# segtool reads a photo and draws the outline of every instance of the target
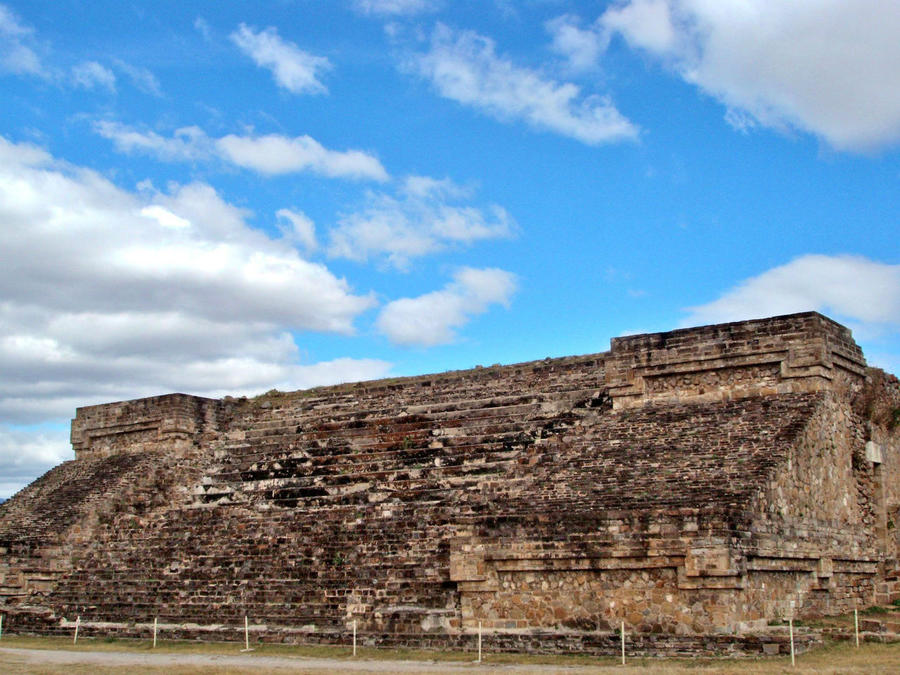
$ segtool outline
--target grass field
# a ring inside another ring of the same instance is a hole
[[[356,672],[398,672],[399,666],[393,662],[406,661],[401,672],[415,674],[420,667],[434,673],[435,663],[444,664],[440,671],[449,673],[502,671],[516,664],[515,672],[553,673],[560,672],[585,672],[610,673],[624,670],[616,659],[569,656],[486,655],[483,668],[475,667],[472,653],[435,652],[361,648],[355,660],[346,647],[307,647],[280,645],[257,645],[253,653],[241,654],[239,643],[160,642],[154,650],[149,641],[115,640],[82,640],[74,647],[69,639],[2,636],[0,648],[43,650],[70,650],[76,652],[107,653],[111,662],[101,664],[93,663],[37,664],[24,662],[19,655],[0,651],[0,673],[80,674],[115,673],[174,673],[187,675],[244,673],[307,673],[344,672],[352,664]],[[798,664],[792,668],[789,657],[750,659],[628,659],[626,668],[638,672],[653,674],[690,673],[742,673],[753,674],[786,673],[844,674],[861,673],[900,673],[900,644],[863,644],[858,650],[851,642],[831,643],[796,658]],[[177,665],[146,665],[139,662],[141,655],[156,654],[174,655]],[[238,657],[244,660],[243,665],[216,665],[215,658]],[[303,659],[331,659],[325,666],[319,663],[313,668]],[[274,665],[264,665],[259,661],[268,657],[283,659]]]

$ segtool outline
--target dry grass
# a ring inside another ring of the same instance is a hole
[[[198,665],[187,663],[197,659],[239,655],[240,644],[233,643],[161,642],[154,651],[149,641],[116,640],[81,640],[75,648],[68,639],[3,636],[0,647],[43,650],[62,649],[78,652],[125,652],[140,656],[152,652],[156,654],[185,655],[185,666],[106,665],[82,664],[37,665],[25,662],[21,656],[0,652],[0,673],[86,674],[111,673],[173,673],[186,675],[235,674],[249,671],[265,674],[343,672],[352,659],[349,649],[341,647],[310,647],[279,645],[257,645],[254,653],[242,655],[246,662],[244,666]],[[750,675],[777,673],[803,673],[820,675],[866,673],[900,673],[900,644],[865,644],[859,649],[844,642],[829,644],[797,658],[797,666],[792,669],[789,657],[748,659],[628,659],[627,669],[653,675],[696,673],[740,673]],[[518,665],[514,672],[542,673],[570,672],[615,673],[623,670],[616,659],[572,656],[487,655],[485,659],[485,670],[493,670],[501,664]],[[472,653],[441,653],[407,650],[360,649],[355,662],[365,661],[369,672],[393,672],[394,666],[384,661],[407,661],[402,670],[407,673],[416,673],[416,662],[427,663],[431,673],[435,662],[443,662],[445,673],[478,672],[482,670],[472,665]],[[332,659],[330,664],[312,669],[304,666],[304,661],[290,662],[298,658]],[[286,659],[275,666],[259,667],[251,664],[260,656]]]

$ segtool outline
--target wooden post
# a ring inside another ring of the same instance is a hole
[[[158,617],[154,617],[153,632],[153,648],[156,648],[157,644],[157,627]]]
[[[796,666],[795,665],[795,650],[794,643],[793,622],[792,617],[789,621],[790,646],[791,654],[791,659],[792,667]]]
[[[859,648],[859,629],[858,614],[858,610],[854,608],[854,617],[855,633],[855,637],[856,647]]]
[[[353,619],[353,652],[352,654],[355,658],[357,654],[357,621]]]
[[[626,664],[625,647],[625,625],[624,620],[621,623],[620,633],[621,637],[621,663],[623,666]]]
[[[247,652],[252,651],[249,645],[249,626],[248,617],[249,616],[245,615],[244,625],[245,629],[245,649],[240,651]]]
[[[73,644],[77,644],[78,635],[80,624],[80,614],[76,619],[75,629],[74,633]]]
[[[482,662],[482,623],[483,622],[479,621],[478,634],[478,655],[477,662],[480,663]]]

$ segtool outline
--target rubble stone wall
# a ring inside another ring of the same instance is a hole
[[[170,394],[162,396],[78,408],[71,429],[71,442],[77,458],[107,456],[123,452],[185,451],[214,436],[220,425],[224,405],[221,401],[182,394]]]
[[[598,649],[622,622],[653,651],[708,652],[761,644],[769,621],[835,613],[876,602],[881,582],[896,565],[896,531],[889,524],[898,507],[898,432],[892,421],[900,400],[896,378],[872,375],[846,329],[813,313],[617,339],[607,353],[323,388],[223,402],[178,394],[78,409],[71,433],[77,459],[53,470],[0,507],[0,607],[11,629],[54,632],[79,615],[87,628],[126,634],[155,617],[181,635],[230,636],[246,614],[271,640],[341,642],[354,622],[373,644],[462,645],[481,623],[499,643],[541,650]]]
[[[730,323],[651,334],[614,338],[607,370],[609,390],[617,409],[654,402],[695,400],[699,402],[752,396],[842,388],[859,389],[865,377],[865,361],[849,330],[816,312],[759,320]]]

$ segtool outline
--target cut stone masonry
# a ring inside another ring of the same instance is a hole
[[[88,631],[139,634],[154,616],[174,635],[234,639],[245,614],[266,640],[344,642],[353,621],[370,644],[460,647],[482,624],[499,650],[614,652],[615,631],[623,620],[640,653],[771,653],[785,647],[767,624],[787,618],[834,614],[900,598],[897,564],[900,387],[895,377],[869,369],[849,330],[818,314],[808,313],[614,339],[607,353],[234,399],[215,400],[177,394],[78,409],[71,429],[76,458],[50,471],[0,507],[0,606],[8,629],[44,633],[63,632],[78,615]]]

